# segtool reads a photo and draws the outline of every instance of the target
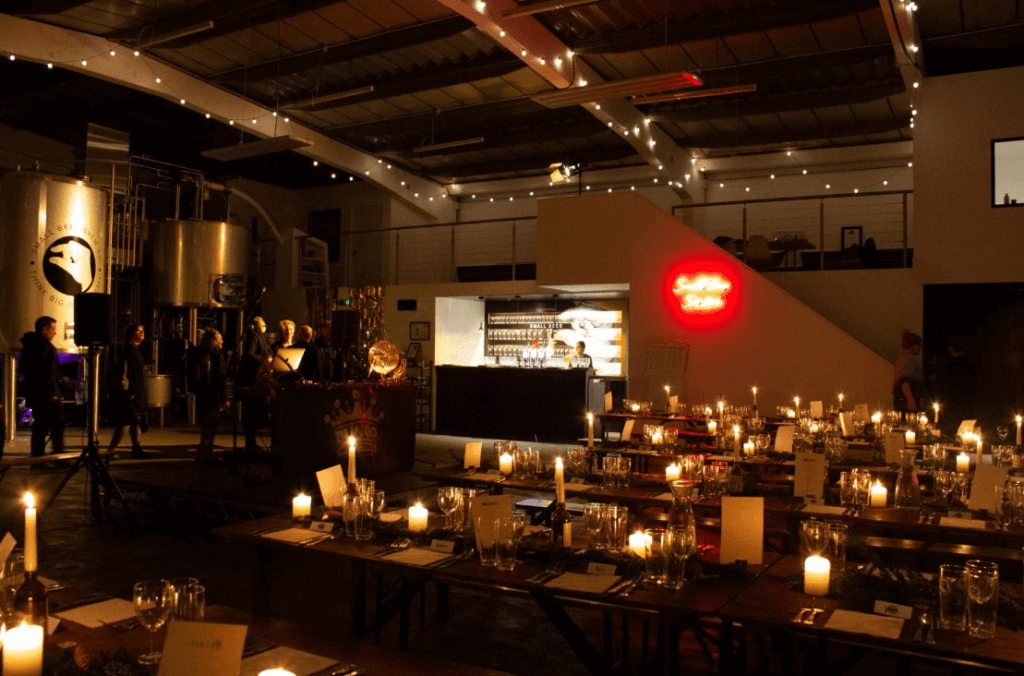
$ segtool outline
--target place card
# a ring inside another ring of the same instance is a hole
[[[430,550],[436,552],[451,554],[454,552],[455,542],[445,540],[433,539],[430,544]]]
[[[464,459],[464,469],[475,468],[479,468],[481,463],[482,442],[468,442],[465,444]]]
[[[894,640],[899,638],[902,631],[905,620],[897,618],[837,609],[832,614],[824,626],[826,629],[865,634]]]
[[[346,486],[343,471],[340,464],[318,471],[316,474],[319,486],[325,507],[331,508],[342,505],[342,498],[343,490]]]
[[[973,433],[977,420],[963,420],[960,424],[956,433],[956,437],[962,437],[962,435],[967,434]]]
[[[870,417],[869,408],[867,404],[856,404],[854,410],[856,419],[862,421],[866,423],[870,421]]]
[[[904,619],[912,618],[913,608],[909,606],[894,603],[881,600],[875,600],[874,609],[875,614]]]
[[[109,599],[104,601],[74,608],[54,614],[63,620],[73,622],[89,628],[98,628],[106,624],[111,624],[135,617],[135,610],[133,602],[121,599]]]
[[[604,412],[607,413],[611,412],[613,409],[613,395],[611,391],[604,393]]]
[[[588,565],[586,573],[591,575],[608,576],[616,574],[616,566],[617,565],[597,562],[592,562]]]
[[[774,451],[792,453],[795,430],[795,425],[787,425],[779,425],[776,434]]]
[[[474,526],[477,551],[481,550],[485,542],[489,545],[494,539],[494,520],[499,517],[506,516],[511,519],[512,515],[511,495],[505,494],[495,496],[487,495],[471,497],[470,502],[470,513]]]
[[[338,664],[337,660],[281,646],[242,659],[239,676],[257,676],[263,671],[273,669],[283,669],[297,676],[312,676]]]
[[[807,453],[797,453],[795,459],[795,471],[793,495],[798,498],[810,496],[816,498],[822,498],[825,478],[825,454]]]
[[[823,401],[810,401],[810,414],[811,418],[816,419],[822,419],[824,415]]]
[[[855,436],[854,427],[854,416],[853,412],[846,411],[840,413],[841,432],[844,437],[851,437]]]
[[[546,583],[546,586],[555,588],[599,594],[605,592],[621,579],[616,575],[592,575],[584,573],[563,573]]]
[[[885,453],[885,463],[901,464],[901,452],[905,447],[905,435],[900,432],[890,432],[885,435],[884,443]]]
[[[310,530],[316,532],[325,533],[329,533],[333,532],[335,526],[335,522],[322,520],[320,521],[313,521],[310,525]]]
[[[586,479],[583,477],[572,477],[569,481],[569,485],[583,485],[586,483]]]
[[[949,526],[958,528],[980,530],[986,530],[986,521],[963,518],[940,517],[940,526]]]
[[[169,623],[158,671],[158,676],[194,676],[198,665],[202,665],[203,674],[238,674],[248,626],[176,620]]]
[[[1009,468],[996,466],[984,463],[977,466],[972,480],[968,505],[971,510],[987,510],[994,513],[999,506],[996,501],[995,487],[1003,485],[1006,480]]]
[[[746,560],[749,565],[758,565],[762,564],[764,520],[764,497],[755,497],[724,496],[721,501],[721,541],[720,562],[726,564],[739,560]]]
[[[550,499],[542,498],[528,498],[522,500],[517,503],[517,507],[522,507],[544,509],[550,506],[554,502]]]
[[[0,542],[0,565],[2,565],[7,559],[15,547],[17,542],[13,535],[9,531]]]
[[[407,516],[406,510],[392,510],[394,511],[385,512],[380,515],[380,519],[381,523],[397,523]]]
[[[635,419],[627,419],[624,424],[623,429],[620,436],[620,441],[624,442],[629,443],[632,435],[632,431],[635,423]]]

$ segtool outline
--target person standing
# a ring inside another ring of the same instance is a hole
[[[923,342],[921,336],[905,329],[901,332],[901,351],[894,368],[893,385],[894,410],[901,412],[918,412],[923,410],[924,398],[927,394],[925,377],[920,356]]]
[[[313,382],[320,382],[324,380],[324,373],[320,350],[312,344],[313,330],[309,325],[303,325],[298,330],[297,339],[292,346],[296,348],[303,348],[304,352],[297,369],[305,380]]]
[[[110,405],[109,417],[116,427],[107,449],[108,452],[114,452],[123,437],[125,427],[129,427],[130,436],[132,444],[131,457],[138,459],[144,458],[145,454],[140,441],[140,425],[144,430],[147,425],[144,417],[148,407],[145,385],[145,362],[139,347],[145,336],[144,326],[137,324],[127,326],[125,333],[125,344],[113,366],[109,401]]]
[[[296,325],[291,319],[283,319],[278,326],[278,340],[270,346],[271,354],[276,354],[279,349],[292,347],[295,336]]]
[[[272,357],[265,335],[266,325],[262,317],[255,317],[245,332],[236,379],[236,387],[238,391],[238,400],[242,405],[242,423],[245,433],[245,450],[252,453],[258,450],[256,440],[258,431],[266,415],[266,398],[254,389],[261,370],[265,368]]]
[[[206,329],[200,342],[198,358],[198,371],[196,381],[196,399],[197,411],[200,421],[200,441],[197,450],[196,460],[202,462],[213,461],[213,448],[222,408],[226,402],[225,389],[227,366],[222,352],[223,340],[220,333],[213,329]]]
[[[62,396],[59,385],[60,377],[58,356],[52,341],[57,331],[57,320],[48,316],[42,316],[35,321],[35,330],[25,333],[21,339],[23,345],[20,360],[20,369],[23,375],[24,390],[26,401],[33,414],[33,421],[30,452],[32,457],[41,457],[45,454],[46,437],[49,433],[55,455],[64,451],[64,421],[62,405]]]
[[[331,331],[332,325],[329,320],[320,325],[320,334],[313,344],[320,352],[324,381],[331,382],[335,380],[335,363],[336,351],[331,345]]]

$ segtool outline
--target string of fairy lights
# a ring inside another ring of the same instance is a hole
[[[579,173],[562,183],[549,182],[548,189],[542,191],[545,196],[594,192],[628,192],[658,186],[684,189],[698,174],[705,179],[705,190],[742,188],[745,194],[785,176],[815,176],[812,169],[801,167],[800,151],[787,150],[778,152],[778,160],[760,177],[716,181],[711,178],[713,160],[695,155],[690,158],[691,169],[679,181],[663,176],[613,185],[603,184],[599,187],[585,182],[585,173]],[[855,185],[835,183],[833,179],[820,178],[823,191],[839,194],[856,194],[884,190],[900,168],[896,167],[893,171],[872,181]],[[231,126],[273,124],[272,134],[276,137],[279,124],[290,125],[290,117],[272,109],[266,113],[223,119]],[[108,56],[115,59],[122,48],[136,58],[141,55],[140,51],[113,45],[108,52],[69,61],[50,60],[44,64],[51,71],[55,65],[88,67],[90,61]],[[155,84],[159,85],[182,106],[186,106],[210,120],[214,115],[189,104],[186,98],[156,73],[147,59],[142,59]],[[646,117],[642,126],[622,127],[617,130],[625,138],[641,139],[652,149],[656,144],[651,127],[651,119]],[[413,199],[425,198],[432,203],[436,198],[445,199],[457,192],[459,200],[478,201],[478,194],[463,195],[453,183],[440,186],[434,194],[414,192]],[[354,182],[357,173],[323,164],[318,160],[311,160],[313,167],[322,171],[333,180],[337,180],[340,173],[347,174],[348,182]],[[493,203],[537,196],[538,190],[524,190],[505,196],[488,195],[479,197]],[[574,60],[576,56],[570,48],[565,55],[573,69],[569,79],[579,87],[587,86],[586,80],[576,76]],[[910,93],[910,126],[912,130],[918,113],[914,99],[920,82],[914,81]],[[560,70],[564,62],[561,55],[537,56],[539,64],[544,66],[549,60]],[[906,42],[900,33],[901,43],[912,63],[919,49],[916,44]],[[899,0],[906,12],[911,13],[918,11],[917,3]],[[378,157],[376,164],[383,171],[392,170],[393,165]],[[500,39],[506,38],[505,32],[496,24],[489,29]],[[482,13],[486,11],[486,1],[476,0],[475,7]],[[588,103],[583,106],[600,112],[601,104]],[[522,58],[531,58],[527,49],[519,49]],[[361,172],[367,177],[371,176],[372,165]],[[821,171],[822,175],[834,175],[836,171]],[[608,121],[608,127],[615,130],[615,123]],[[13,62],[17,57],[12,53],[7,56]],[[405,180],[400,186],[412,189]],[[659,165],[658,172],[664,172],[664,166]],[[906,168],[912,168],[913,162],[909,161]]]

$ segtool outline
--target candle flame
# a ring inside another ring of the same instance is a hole
[[[356,440],[354,436],[349,436],[348,439],[348,444],[351,448],[351,446],[355,446],[356,442]]]
[[[875,489],[880,489],[883,487],[882,486],[879,479],[876,479],[876,482],[874,486]]]
[[[939,410],[940,406],[938,403],[934,403],[933,406],[934,410],[937,411]],[[1021,416],[1018,416],[1018,420],[1020,417]]]
[[[418,508],[422,508],[422,504],[420,501],[416,501],[418,502],[414,505]]]
[[[34,497],[30,492],[26,492],[24,496],[23,500],[25,504],[28,508],[35,508],[35,502]]]
[[[666,392],[666,393],[670,392],[670,387],[669,385],[665,385],[664,388]]]
[[[1017,415],[1016,418],[1016,422],[1019,426],[1022,422],[1022,417],[1021,415]]]
[[[563,466],[563,462],[561,457],[557,457],[556,460],[556,468],[562,468]]]
[[[758,389],[757,386],[753,386],[752,389],[752,393],[756,395]]]
[[[593,414],[588,412],[587,417],[588,422],[593,422]]]

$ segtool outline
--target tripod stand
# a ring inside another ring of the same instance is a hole
[[[89,345],[88,350],[89,357],[88,380],[87,443],[82,452],[60,482],[44,508],[44,511],[50,507],[70,480],[84,467],[88,470],[91,476],[91,504],[98,522],[103,522],[104,512],[99,490],[101,484],[106,490],[107,499],[112,495],[119,501],[130,520],[134,521],[134,515],[126,499],[99,453],[97,427],[98,413],[98,375],[99,357],[98,348],[94,345]]]

